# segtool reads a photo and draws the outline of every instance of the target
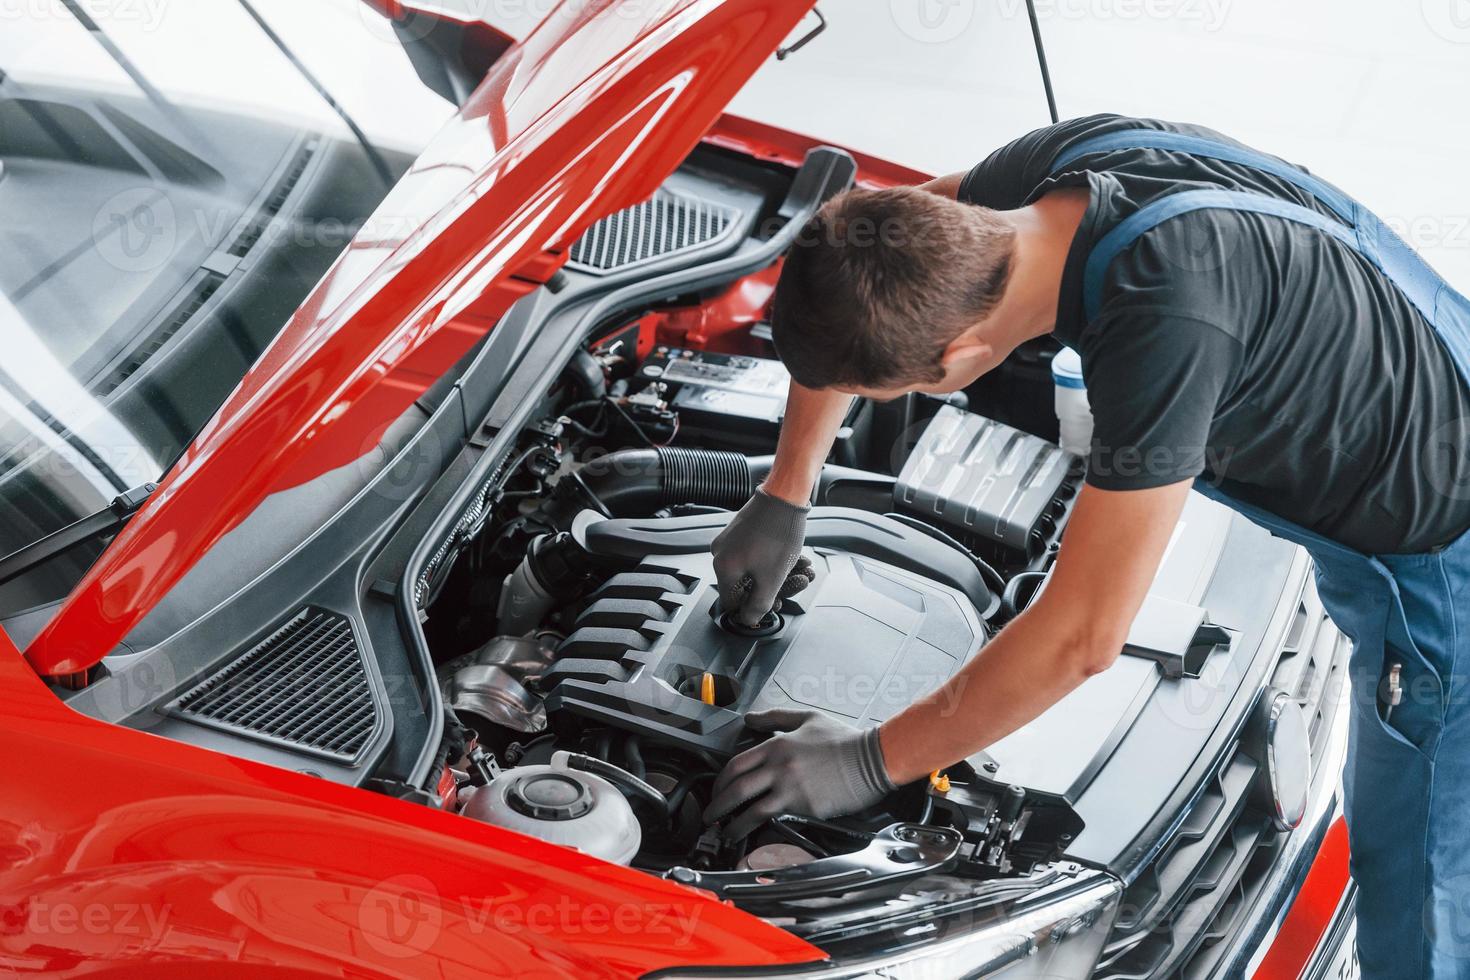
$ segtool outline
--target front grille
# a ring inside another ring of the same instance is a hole
[[[178,718],[347,764],[356,763],[383,725],[383,715],[362,652],[346,616],[308,607],[248,652],[168,705],[165,711]]]
[[[736,213],[735,209],[660,189],[648,200],[610,215],[593,224],[571,248],[568,264],[586,271],[605,273],[626,269],[714,242],[732,231]]]
[[[1258,763],[1238,750],[1232,750],[1154,861],[1128,887],[1119,916],[1094,976],[1098,980],[1196,980],[1211,976],[1231,949],[1230,939],[1268,881],[1286,835],[1246,804]],[[1311,589],[1298,607],[1272,674],[1271,686],[1290,693],[1302,706],[1309,721],[1313,762],[1321,759],[1339,699],[1330,696],[1345,679],[1348,641],[1329,620]]]

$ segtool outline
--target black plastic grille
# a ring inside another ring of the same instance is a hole
[[[350,764],[358,759],[381,726],[381,713],[361,650],[346,617],[320,609],[307,608],[243,656],[178,698],[166,710],[179,718]]]
[[[244,257],[260,239],[282,208],[306,169],[316,149],[316,140],[310,140],[298,148],[272,192],[245,224],[227,249],[228,254],[237,257]]]
[[[189,288],[167,317],[163,319],[146,340],[134,347],[128,357],[96,385],[97,394],[103,396],[112,394],[187,325],[224,282],[224,277],[205,271]]]
[[[724,236],[731,228],[735,212],[728,207],[660,190],[650,199],[601,219],[590,227],[571,249],[568,263],[589,271],[608,272],[628,268],[712,242]]]
[[[1191,980],[1212,976],[1231,949],[1230,942],[1251,904],[1271,878],[1285,835],[1248,805],[1247,797],[1258,766],[1249,756],[1233,750],[1154,861],[1128,887],[1121,912],[1094,976],[1095,980]],[[1349,642],[1330,621],[1314,596],[1301,601],[1272,673],[1271,686],[1289,693],[1303,706],[1310,728],[1313,761],[1320,759],[1338,700],[1330,696],[1345,673]]]

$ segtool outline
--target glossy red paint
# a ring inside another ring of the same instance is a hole
[[[1349,884],[1348,837],[1344,818],[1339,816],[1329,828],[1305,880],[1266,955],[1253,976],[1253,980],[1297,980],[1331,924]]]
[[[692,889],[458,816],[121,728],[74,713],[43,685],[5,634],[0,633],[0,687],[6,691],[6,710],[0,717],[0,757],[7,765],[4,795],[0,795],[0,975],[61,977],[104,974],[111,977],[209,976],[456,977],[628,977],[679,965],[787,964],[822,959],[822,952],[781,930]]]
[[[472,324],[493,322],[511,303],[558,269],[564,248],[598,217],[647,197],[695,145],[737,90],[801,19],[811,0],[684,0],[632,5],[596,0],[559,6],[532,34],[501,57],[476,92],[402,179],[135,518],[121,532],[25,654],[39,672],[50,675],[86,670],[109,652],[210,547],[269,495],[357,458],[375,444],[388,424],[484,334]]]
[[[767,318],[771,299],[781,266],[779,262],[736,281],[715,297],[702,303],[661,309],[647,316],[646,321],[657,343],[729,353],[759,355],[767,354],[766,345],[750,337],[749,327]]]

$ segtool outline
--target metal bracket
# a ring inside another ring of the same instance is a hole
[[[806,45],[826,29],[827,23],[819,9],[814,5],[811,10],[817,21],[813,28],[790,45],[779,47],[775,53],[776,60],[783,60],[788,56]]]

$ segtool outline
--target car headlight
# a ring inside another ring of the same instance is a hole
[[[1032,909],[1001,919],[984,920],[954,914],[934,919],[898,935],[890,950],[846,956],[839,953],[833,960],[807,967],[796,966],[780,969],[679,969],[653,974],[662,980],[705,980],[716,977],[726,980],[771,980],[776,977],[797,980],[974,980],[1004,972],[1007,978],[1044,977],[1053,980],[1088,977],[1096,963],[1118,907],[1123,888],[1117,880],[1097,872],[1079,880],[1078,887]]]

